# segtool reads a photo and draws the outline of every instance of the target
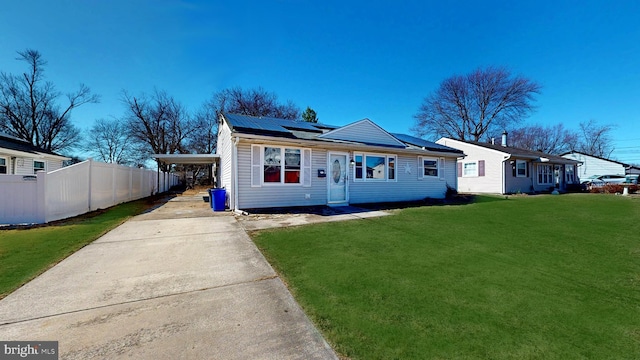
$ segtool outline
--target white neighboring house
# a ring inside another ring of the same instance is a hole
[[[389,133],[370,120],[364,119],[342,127],[274,118],[256,117],[233,114],[221,114],[219,120],[217,151],[220,157],[218,172],[219,186],[226,188],[229,207],[234,210],[257,208],[323,205],[335,206],[362,203],[406,201],[445,197],[447,186],[456,187],[456,160],[463,155],[461,151],[406,135]]]
[[[561,157],[539,152],[508,146],[507,137],[505,132],[499,145],[487,143],[464,141],[447,138],[440,138],[436,143],[464,151],[466,158],[457,160],[458,192],[503,194],[518,193],[543,192],[555,189],[562,191],[567,190],[568,185],[579,184],[578,180],[575,176],[576,168],[579,162]]]
[[[587,180],[590,176],[599,175],[617,175],[624,176],[629,168],[633,168],[630,165],[623,163],[595,156],[589,155],[577,151],[573,151],[561,155],[562,157],[582,162],[579,166],[576,174],[581,181]]]
[[[38,171],[44,171],[48,172],[59,169],[63,166],[63,161],[70,159],[57,154],[34,146],[23,140],[1,133],[0,134],[0,175],[8,174],[9,175],[33,175]]]

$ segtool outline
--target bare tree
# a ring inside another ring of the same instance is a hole
[[[196,153],[211,154],[215,152],[217,143],[218,121],[215,104],[209,102],[205,102],[200,109],[195,113],[194,120],[194,125],[199,131],[194,131],[189,140],[189,146],[190,150]]]
[[[611,137],[612,125],[599,125],[598,122],[592,119],[587,122],[581,122],[579,126],[579,138],[575,150],[579,151],[586,154],[605,158],[609,158],[614,149]]]
[[[124,121],[117,119],[108,120],[106,119],[97,119],[94,124],[85,137],[84,150],[92,154],[100,160],[109,163],[114,163],[122,165],[136,163],[136,158],[134,154],[134,144],[132,143],[130,134]]]
[[[187,140],[195,129],[193,122],[183,106],[165,92],[156,90],[150,96],[143,94],[137,97],[133,96],[124,91],[122,100],[126,107],[125,119],[127,128],[132,139],[142,146],[149,156],[152,153],[165,154],[188,153]],[[162,170],[168,170],[168,166],[162,166]]]
[[[302,113],[302,120],[306,122],[314,123],[318,123],[319,119],[318,120],[316,111],[311,108],[307,106],[306,110]]]
[[[223,112],[254,116],[262,116],[296,120],[300,120],[300,111],[290,100],[283,104],[279,103],[276,94],[268,92],[261,87],[253,89],[245,90],[237,87],[235,88],[226,89],[214,94],[211,102],[215,108],[217,113]]]
[[[99,102],[99,96],[91,93],[90,89],[82,83],[77,91],[66,94],[68,105],[60,107],[56,101],[62,94],[55,89],[54,84],[45,80],[43,73],[46,62],[37,50],[28,49],[19,53],[17,60],[26,62],[29,67],[28,71],[20,75],[0,73],[0,130],[6,133],[24,140],[34,145],[50,151],[66,150],[74,146],[81,138],[79,130],[71,123],[70,118],[72,110],[84,104]]]
[[[509,141],[511,146],[558,155],[572,150],[572,144],[576,144],[578,136],[576,132],[567,129],[561,124],[549,126],[536,125],[533,125],[511,130],[509,133]]]
[[[463,76],[457,75],[443,81],[435,92],[425,98],[414,118],[417,120],[412,131],[419,136],[439,137],[444,136],[456,139],[478,141],[484,134],[516,125],[534,110],[534,94],[540,93],[541,85],[521,76],[513,77],[509,71],[500,67],[489,67],[484,69],[478,69],[473,72]]]

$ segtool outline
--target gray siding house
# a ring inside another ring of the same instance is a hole
[[[440,138],[436,143],[464,151],[466,158],[457,160],[458,185],[457,189],[459,192],[500,194],[542,192],[554,189],[561,191],[567,190],[568,186],[574,184],[580,184],[576,174],[578,161],[573,160],[540,152],[517,148],[508,146],[506,133],[504,134],[501,145],[496,144],[464,141],[447,138]]]
[[[444,197],[448,186],[456,188],[456,160],[463,155],[461,151],[406,135],[389,133],[370,120],[364,119],[342,127],[265,117],[255,117],[233,114],[222,114],[219,119],[217,152],[220,158],[217,177],[220,186],[226,188],[229,207],[234,210],[271,207],[326,205],[336,206],[361,203],[405,201]]]
[[[0,175],[6,174],[11,175],[33,175],[38,171],[46,171],[48,172],[59,169],[63,166],[63,161],[70,159],[57,154],[34,146],[25,141],[0,132]]]

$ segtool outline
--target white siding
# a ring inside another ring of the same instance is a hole
[[[232,167],[233,147],[230,128],[224,121],[219,128],[217,143],[216,153],[220,155],[220,169],[218,186],[226,189],[226,195],[229,203],[229,207],[233,209],[234,207],[234,194],[232,174]]]
[[[458,177],[458,191],[464,193],[503,193],[503,161],[505,154],[466,143],[458,141],[452,141],[449,139],[440,139],[437,143],[443,145],[462,150],[466,156],[463,160],[458,160],[459,163],[470,162],[477,162],[481,160],[485,160],[485,176],[467,177]],[[510,169],[507,175],[511,176]]]
[[[45,162],[45,171],[50,172],[62,168],[62,160],[56,160],[41,158],[36,159],[28,157],[17,157],[13,158],[11,155],[6,155],[7,160],[8,172],[12,173],[15,167],[15,175],[34,175],[33,161],[41,161]]]
[[[625,167],[621,164],[579,153],[570,153],[562,156],[565,158],[583,162],[584,164],[578,165],[576,175],[582,181],[593,175],[625,175]]]
[[[15,174],[20,175],[32,175],[34,174],[33,167],[33,159],[29,158],[26,158],[18,157],[14,160],[15,162]]]
[[[311,153],[312,157],[311,175],[311,187],[306,187],[301,184],[268,184],[257,187],[251,187],[251,144],[242,141],[238,146],[238,184],[239,190],[238,208],[243,209],[271,207],[306,206],[326,204],[327,200],[326,187],[326,178],[319,178],[317,175],[317,169],[326,169],[327,159],[325,150],[313,149]]]
[[[444,179],[440,179],[440,176],[431,178],[427,177],[423,179],[420,177],[422,168],[417,155],[397,155],[396,171],[397,181],[354,181],[353,170],[352,170],[349,183],[349,195],[350,203],[356,204],[361,203],[408,201],[421,200],[427,198],[444,198],[447,188],[447,184],[455,189],[456,183],[456,163],[455,158],[445,158]]]
[[[47,160],[46,163],[46,171],[49,172],[57,170],[63,167],[63,161],[59,160]]]
[[[456,167],[455,158],[446,158],[443,173],[443,180],[439,177],[420,179],[420,167],[417,155],[399,155],[395,153],[388,153],[396,157],[396,169],[397,181],[354,181],[353,168],[349,169],[349,202],[354,204],[361,203],[404,201],[420,200],[426,198],[444,198],[448,183],[452,188],[456,188]],[[266,184],[259,187],[251,187],[251,143],[241,142],[238,147],[238,164],[239,208],[244,209],[269,207],[307,206],[327,204],[327,195],[328,177],[318,177],[318,169],[324,169],[328,174],[327,163],[327,150],[312,148],[311,187],[305,187],[301,184]]]
[[[321,136],[332,139],[353,141],[371,144],[379,144],[395,146],[404,146],[404,144],[400,142],[391,135],[370,121],[365,119],[360,121],[335,130]]]

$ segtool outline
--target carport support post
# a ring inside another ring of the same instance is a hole
[[[160,193],[159,192],[160,182],[160,161],[161,160],[157,159],[157,179],[156,194]]]

